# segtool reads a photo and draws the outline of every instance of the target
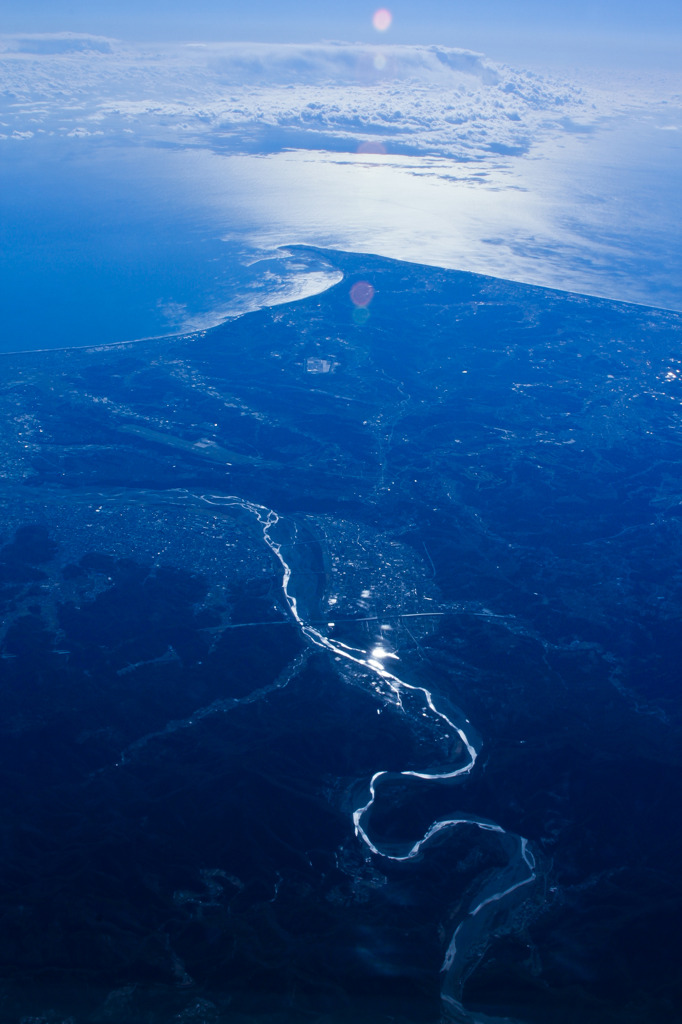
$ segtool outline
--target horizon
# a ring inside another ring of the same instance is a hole
[[[503,0],[483,0],[472,9],[440,0],[426,0],[422,3],[397,2],[386,5],[391,16],[384,31],[374,27],[373,16],[380,4],[369,4],[355,0],[342,4],[303,2],[262,2],[254,11],[208,0],[193,5],[190,15],[181,1],[118,4],[114,11],[107,3],[47,3],[42,0],[27,0],[19,10],[9,5],[2,18],[4,35],[71,33],[103,36],[131,43],[218,42],[320,43],[328,41],[409,45],[440,45],[480,52],[498,61],[524,60],[549,66],[565,66],[576,63],[591,67],[678,68],[682,31],[682,12],[678,5],[662,0],[643,7],[635,3],[603,3],[596,7],[583,1],[561,10],[534,0],[525,0],[512,8]]]

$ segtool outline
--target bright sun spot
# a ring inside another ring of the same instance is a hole
[[[374,14],[372,19],[374,28],[378,31],[385,31],[390,27],[392,20],[392,14],[387,8],[379,8]]]
[[[382,659],[391,658],[399,660],[398,656],[394,653],[385,649],[382,645],[376,645],[370,653],[370,657],[375,663],[380,663]]]

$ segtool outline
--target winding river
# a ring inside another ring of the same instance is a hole
[[[419,701],[426,715],[456,734],[466,755],[463,764],[443,772],[405,770],[398,773],[380,769],[373,774],[369,782],[367,801],[353,811],[352,818],[356,836],[375,856],[394,861],[408,861],[418,857],[435,836],[445,831],[469,827],[496,834],[507,856],[507,864],[484,883],[456,928],[447,947],[441,969],[444,977],[441,992],[444,1019],[463,1024],[491,1024],[499,1019],[467,1011],[461,1001],[464,983],[484,954],[495,932],[502,928],[496,917],[501,909],[512,910],[516,904],[512,896],[533,885],[538,877],[535,858],[527,839],[506,831],[499,825],[486,819],[466,816],[436,820],[421,838],[400,852],[383,848],[372,839],[369,824],[372,809],[380,794],[382,781],[397,775],[428,781],[449,780],[467,777],[475,766],[479,752],[465,730],[467,720],[455,721],[439,708],[431,692],[426,688],[408,683],[386,669],[382,660],[387,654],[382,650],[367,651],[349,646],[326,636],[302,617],[292,586],[294,571],[283,555],[284,540],[276,540],[273,532],[282,519],[275,511],[236,496],[202,495],[201,500],[212,506],[236,506],[253,515],[261,526],[263,539],[281,566],[283,595],[290,614],[306,641],[366,670],[381,683],[381,688],[390,693],[393,704],[405,711],[404,698],[408,696]]]

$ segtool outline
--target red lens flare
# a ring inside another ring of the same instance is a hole
[[[373,286],[368,281],[358,281],[350,288],[350,296],[351,300],[356,307],[365,308],[370,304],[375,293]]]
[[[392,20],[392,14],[387,8],[380,8],[373,15],[372,21],[374,28],[378,31],[384,32],[390,27]]]

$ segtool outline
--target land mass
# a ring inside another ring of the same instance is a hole
[[[252,313],[206,332],[133,344],[2,356],[0,468],[4,482],[0,534],[3,927],[0,931],[0,1005],[5,1018],[89,1021],[299,1021],[307,1012],[330,1021],[435,1021],[448,1012],[440,973],[456,933],[469,944],[445,993],[460,1013],[541,1022],[673,1022],[682,1009],[674,943],[680,907],[678,802],[682,709],[678,693],[681,415],[680,314],[354,254],[324,252],[344,279],[321,295]],[[377,771],[376,803],[366,803]],[[432,828],[454,820],[472,827]]]

